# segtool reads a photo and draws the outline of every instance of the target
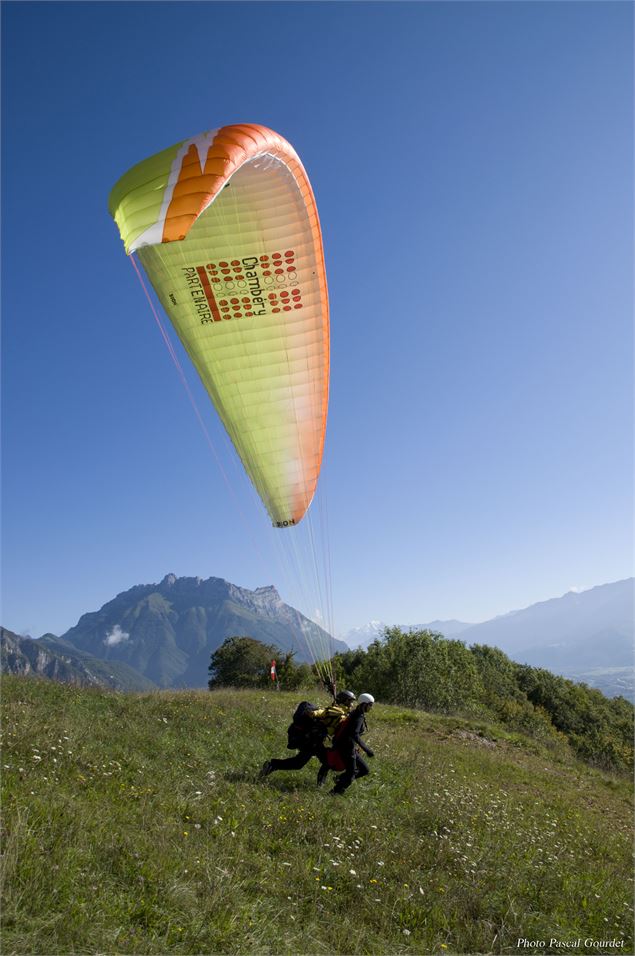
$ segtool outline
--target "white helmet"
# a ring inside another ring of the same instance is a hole
[[[366,704],[373,705],[375,701],[373,696],[368,693],[363,693],[359,695],[357,700],[358,704]]]

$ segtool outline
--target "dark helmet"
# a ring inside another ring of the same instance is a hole
[[[344,690],[337,693],[336,698],[336,702],[342,704],[346,704],[351,705],[356,699],[355,694],[348,690]]]

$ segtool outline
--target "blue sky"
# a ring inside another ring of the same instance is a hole
[[[331,304],[332,370],[326,461],[317,509],[327,509],[334,626],[338,633],[374,618],[398,624],[453,617],[473,622],[562,593],[632,575],[633,7],[627,3],[264,3],[3,3],[3,220],[3,625],[22,633],[62,632],[122,590],[166,575],[218,576],[250,588],[274,583],[292,603],[302,602],[280,577],[269,525],[235,463],[212,409],[190,370],[191,386],[235,493],[231,495],[177,375],[106,208],[108,193],[123,171],[150,154],[205,129],[243,121],[262,123],[282,133],[298,150],[312,181],[322,220]]]

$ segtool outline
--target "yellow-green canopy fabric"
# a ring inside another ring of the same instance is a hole
[[[279,135],[259,125],[240,124],[201,134],[154,155],[129,170],[112,189],[109,205],[128,254],[136,253],[201,378],[275,527],[298,524],[314,496],[322,459],[328,400],[329,358],[328,297],[320,226],[314,196],[305,170],[293,148]]]

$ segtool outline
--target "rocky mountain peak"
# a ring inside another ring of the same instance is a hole
[[[279,604],[283,603],[279,593],[273,585],[256,588],[253,593],[266,602]]]
[[[159,686],[205,686],[211,654],[230,636],[247,636],[279,648],[281,653],[295,651],[299,661],[311,661],[310,640],[332,648],[331,652],[347,650],[345,645],[328,637],[319,626],[285,603],[274,585],[263,586],[253,590],[235,585],[222,578],[182,577],[170,572],[158,583],[135,586],[103,605],[100,609],[83,615],[77,624],[59,639],[72,648],[110,662],[122,662]]]

